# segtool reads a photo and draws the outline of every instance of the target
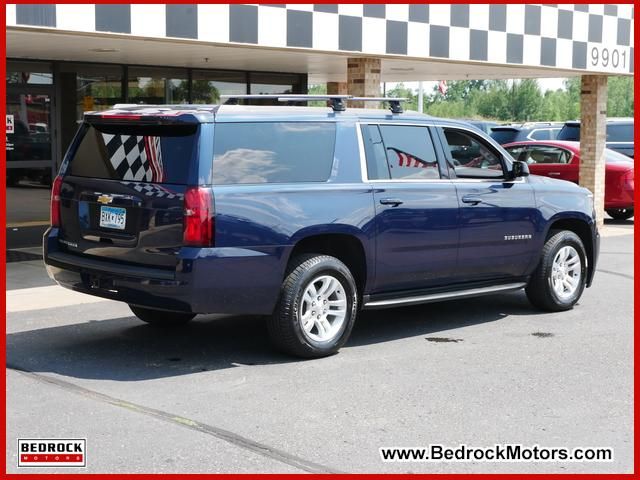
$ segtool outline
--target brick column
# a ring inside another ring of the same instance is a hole
[[[380,97],[381,60],[378,58],[349,58],[347,61],[347,78],[348,94],[359,97]],[[379,104],[374,102],[356,102],[349,102],[348,105],[355,108],[379,108]]]
[[[604,152],[606,141],[607,82],[607,77],[602,75],[583,75],[581,89],[581,121],[580,144],[581,161],[579,177],[579,184],[588,189],[594,194],[594,204],[598,226],[602,226],[604,221],[605,158]]]
[[[332,95],[347,95],[348,93],[347,82],[327,82],[326,84],[327,94]]]

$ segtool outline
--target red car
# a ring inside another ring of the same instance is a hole
[[[511,155],[514,159],[526,162],[532,174],[556,178],[573,182],[577,184],[579,180],[580,154],[580,142],[562,141],[526,141],[509,143],[503,146]],[[613,219],[625,220],[634,216],[634,165],[633,160],[626,156],[609,149],[605,149],[606,161],[605,186],[605,210]]]

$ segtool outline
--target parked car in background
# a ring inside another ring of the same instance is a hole
[[[492,128],[490,134],[492,138],[502,145],[509,143],[518,141],[537,140],[554,140],[564,124],[556,122],[531,122],[529,123],[502,125],[496,126]]]
[[[607,118],[606,135],[606,144],[607,148],[614,150],[631,158],[634,158],[634,118]],[[563,140],[580,142],[580,121],[567,121],[558,134],[557,140]]]
[[[504,147],[515,159],[528,163],[531,173],[569,181],[577,184],[579,180],[580,156],[580,146],[579,142],[559,141],[550,142],[518,142],[505,145]],[[625,220],[634,216],[634,162],[627,157],[611,149],[606,149],[605,200],[605,210],[614,219]]]
[[[477,128],[487,135],[490,135],[493,127],[496,127],[500,125],[499,123],[491,121],[479,120],[462,120]]]

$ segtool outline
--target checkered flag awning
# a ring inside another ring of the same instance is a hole
[[[156,182],[162,182],[164,178],[160,137],[110,134],[101,133],[108,153],[110,163],[120,180]]]

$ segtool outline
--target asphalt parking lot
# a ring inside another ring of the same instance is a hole
[[[447,472],[633,472],[633,221],[606,225],[595,282],[574,310],[553,315],[534,310],[521,292],[474,299],[365,313],[360,317],[349,343],[336,357],[302,362],[276,353],[270,347],[261,318],[201,316],[184,329],[165,331],[146,326],[132,316],[126,305],[68,292],[50,284],[40,260],[14,262],[7,264],[7,462],[9,472],[26,471],[17,467],[16,438],[87,438],[87,473],[127,472]],[[419,447],[432,443],[486,447],[499,443],[564,447],[613,447],[614,461],[601,463],[385,463],[380,460],[379,447]],[[28,469],[29,473],[52,470]]]

